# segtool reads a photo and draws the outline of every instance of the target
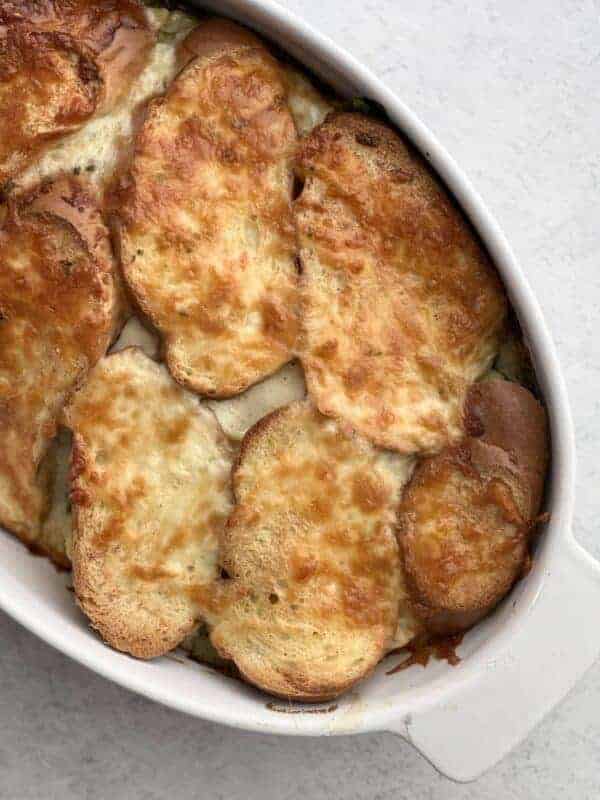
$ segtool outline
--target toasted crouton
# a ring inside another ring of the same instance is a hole
[[[297,136],[287,104],[281,68],[256,37],[228,22],[214,21],[205,23],[190,34],[188,45],[196,55],[163,96],[151,103],[137,139],[129,183],[122,196],[120,246],[125,277],[140,306],[164,336],[167,364],[175,379],[190,389],[211,397],[233,396],[290,361],[296,332],[296,284],[295,245],[291,209],[293,151]]]
[[[154,38],[144,8],[137,0],[13,0],[5,0],[0,7],[0,121],[3,132],[0,142],[0,186],[26,167],[32,159],[53,140],[78,128],[95,114],[104,113],[118,101],[143,64]]]
[[[38,475],[38,468],[54,435],[65,400],[90,368],[107,349],[115,322],[115,295],[112,271],[113,265],[105,229],[90,197],[79,187],[75,192],[77,204],[66,214],[61,202],[52,203],[53,190],[11,204],[0,231],[0,523],[18,535],[33,548],[39,547],[40,520],[47,512],[48,496],[44,477]]]
[[[461,413],[468,386],[489,368],[496,352],[507,304],[500,281],[472,229],[421,158],[388,126],[356,113],[333,113],[302,143],[297,164],[304,188],[294,205],[301,254],[301,332],[298,351],[305,369],[309,393],[323,414],[343,419],[376,444],[403,452],[434,452],[462,437]]]
[[[158,656],[177,646],[194,628],[203,610],[196,597],[215,578],[219,531],[231,507],[230,473],[232,456],[230,448],[212,412],[200,404],[197,398],[172,381],[165,367],[155,363],[135,347],[102,358],[66,409],[65,418],[73,433],[72,504],[74,517],[72,555],[74,588],[78,603],[107,644],[143,659]]]
[[[339,424],[322,416],[309,401],[298,401],[261,419],[246,435],[233,476],[236,505],[228,521],[221,543],[220,562],[230,579],[221,581],[221,603],[206,618],[212,627],[211,641],[222,657],[233,660],[243,677],[273,695],[314,702],[335,697],[371,672],[395,635],[400,606],[405,602],[399,556],[393,529],[399,493],[408,473],[409,459],[376,450],[364,438],[345,432]]]
[[[417,611],[431,632],[452,633],[467,628],[491,610],[507,592],[519,575],[525,562],[530,532],[540,509],[548,452],[545,411],[528,390],[516,384],[501,380],[491,380],[474,386],[469,393],[466,406],[466,425],[468,436],[463,442],[419,463],[404,493],[399,520],[399,537],[409,586]]]

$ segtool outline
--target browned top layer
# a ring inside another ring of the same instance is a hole
[[[144,9],[136,0],[26,0],[19,2],[9,0],[0,7],[0,122],[3,132],[0,148],[0,185],[23,169],[44,146],[55,138],[78,128],[95,113],[106,110],[120,98],[145,61],[153,38]]]
[[[257,38],[225,22],[206,23],[191,34],[190,45],[198,55],[178,77],[164,97],[152,102],[136,144],[129,189],[125,193],[121,210],[123,221],[121,240],[123,266],[126,278],[140,305],[165,336],[167,363],[175,378],[196,391],[213,396],[228,396],[239,392],[288,361],[295,338],[296,273],[294,259],[295,247],[291,214],[292,169],[291,160],[296,137],[293,121],[285,102],[285,89],[280,67]]]
[[[25,167],[31,159],[47,142],[78,127],[95,112],[102,94],[102,80],[96,65],[90,55],[81,49],[71,37],[60,33],[17,28],[0,34],[0,122],[3,132],[0,142],[0,185]]]
[[[322,416],[308,400],[281,408],[261,420],[245,436],[233,478],[237,503],[221,539],[220,562],[231,578],[223,584],[222,604],[208,620],[215,625],[211,639],[221,654],[234,660],[244,677],[271,692],[285,696],[315,700],[337,695],[369,672],[381,658],[397,624],[399,603],[404,597],[393,527],[396,507],[405,472],[404,460],[377,451],[364,438],[346,434],[335,422]]]
[[[110,258],[99,238],[106,235],[99,222],[92,201],[81,188],[73,189],[81,212],[73,209],[72,222],[66,219],[48,197],[30,198],[27,204],[12,205],[0,231],[0,437],[2,444],[0,455],[0,522],[31,539],[44,500],[36,483],[36,469],[51,437],[65,398],[87,369],[107,349],[112,325],[114,297]]]
[[[295,206],[303,271],[301,278],[302,319],[301,357],[306,370],[309,391],[323,413],[343,418],[378,444],[403,451],[435,450],[462,437],[461,414],[467,387],[491,364],[506,308],[502,286],[477,238],[458,209],[419,156],[389,127],[360,114],[333,114],[309,136],[299,154],[298,165],[306,184]]]
[[[545,412],[532,395],[521,386],[504,381],[489,381],[471,388],[466,406],[467,428],[470,435],[464,442],[420,463],[405,492],[401,506],[399,533],[409,582],[420,613],[435,632],[446,632],[466,627],[487,612],[507,592],[523,565],[527,550],[528,535],[539,509],[548,454]]]

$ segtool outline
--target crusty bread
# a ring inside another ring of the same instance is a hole
[[[54,139],[75,130],[95,114],[104,113],[119,100],[141,68],[152,44],[153,38],[144,7],[136,0],[10,0],[5,0],[0,7],[0,121],[3,131],[0,147],[0,186],[26,167],[30,161]]]
[[[177,51],[177,45],[197,23],[196,19],[179,11],[170,11],[163,9],[147,8],[146,12],[156,40],[138,77],[130,83],[129,90],[117,104],[105,113],[96,114],[78,129],[59,139],[52,140],[24,171],[13,177],[18,189],[25,190],[45,179],[62,172],[82,172],[100,193],[111,188],[116,180],[123,172],[129,162],[133,145],[133,133],[139,123],[142,109],[150,98],[163,93],[182,66]],[[109,190],[108,199],[112,196]]]
[[[165,96],[152,102],[137,139],[129,184],[122,197],[120,239],[121,257],[126,278],[140,306],[165,337],[167,365],[176,380],[196,391],[212,397],[233,396],[290,361],[296,327],[296,289],[295,246],[291,211],[292,173],[291,162],[297,134],[285,100],[285,90],[280,67],[256,37],[228,22],[212,20],[199,26],[186,40],[196,56],[173,83]]]
[[[399,520],[399,536],[409,587],[418,613],[432,633],[450,633],[465,629],[487,613],[508,591],[521,572],[526,558],[529,535],[540,508],[548,454],[545,411],[528,390],[516,384],[501,380],[490,380],[471,387],[466,404],[466,428],[469,435],[463,442],[419,463],[404,493]]]
[[[375,450],[366,439],[347,433],[334,421],[322,416],[306,399],[275,411],[255,425],[245,437],[233,477],[236,504],[222,537],[219,561],[230,579],[222,581],[221,605],[208,614],[212,643],[223,658],[231,658],[246,679],[276,696],[315,701],[335,697],[369,673],[381,658],[395,633],[400,605],[404,602],[399,555],[393,529],[397,502],[411,462],[406,458]]]
[[[494,357],[507,305],[499,279],[471,228],[425,164],[388,126],[357,113],[332,114],[303,143],[296,163],[305,187],[294,205],[301,254],[301,333],[299,347],[309,393],[324,414],[343,419],[378,445],[403,452],[434,451],[462,437],[461,412],[468,386],[489,368]]]
[[[134,347],[101,359],[65,411],[66,421],[73,432],[72,501],[74,520],[72,555],[74,588],[79,605],[108,644],[140,658],[152,658],[173,649],[194,628],[202,612],[200,591],[215,578],[219,530],[231,507],[230,473],[232,453],[212,412],[201,405],[197,398],[172,381],[165,367],[155,363]]]
[[[115,297],[110,250],[106,243],[107,232],[100,222],[94,203],[81,187],[73,188],[76,204],[68,213],[50,186],[43,191],[10,205],[0,230],[0,442],[0,522],[35,548],[38,539],[40,518],[47,513],[48,494],[36,471],[55,432],[64,401],[71,391],[108,347],[115,321]]]
[[[48,450],[39,467],[40,482],[47,492],[48,502],[42,517],[38,540],[38,545],[52,560],[58,566],[66,569],[71,567],[72,533],[72,520],[69,476],[71,456],[71,433],[68,429],[61,427],[49,446]],[[156,336],[136,317],[131,317],[121,331],[117,340],[110,349],[111,354],[133,346],[139,347],[150,358],[157,359],[159,342]]]
[[[127,316],[130,312],[121,274],[113,252],[108,229],[104,221],[102,203],[95,190],[86,179],[66,174],[60,174],[51,179],[45,180],[31,190],[20,195],[17,202],[23,204],[36,213],[48,213],[60,218],[71,224],[81,236],[95,261],[105,269],[111,269],[114,292],[112,305],[111,340],[120,331]],[[105,342],[102,342],[97,357],[105,353]]]

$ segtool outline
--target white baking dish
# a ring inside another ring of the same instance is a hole
[[[361,95],[381,103],[395,123],[427,157],[459,200],[486,244],[504,280],[534,356],[538,377],[550,411],[553,457],[547,506],[552,518],[537,550],[533,569],[494,614],[468,634],[459,651],[463,661],[455,669],[442,662],[385,675],[398,659],[388,658],[371,679],[336,704],[318,709],[306,706],[298,713],[285,713],[286,703],[274,703],[257,691],[196,664],[165,658],[147,664],[111,650],[91,632],[53,568],[42,559],[34,558],[10,536],[0,536],[0,604],[3,609],[49,643],[108,678],[157,701],[196,716],[255,731],[290,734],[326,735],[391,730],[413,743],[441,772],[457,780],[471,780],[498,760],[530,731],[537,721],[557,703],[600,653],[600,630],[595,609],[600,607],[600,566],[577,545],[572,534],[575,458],[573,430],[566,392],[554,348],[535,298],[503,235],[470,184],[436,140],[411,113],[383,84],[342,50],[271,0],[219,0],[196,4],[233,17],[264,33],[345,96]]]

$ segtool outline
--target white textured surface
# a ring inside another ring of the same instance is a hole
[[[599,515],[600,377],[600,152],[597,145],[600,122],[600,4],[594,0],[471,2],[447,0],[288,0],[287,5],[366,62],[422,117],[467,172],[505,230],[540,299],[560,351],[573,403],[579,450],[579,467],[576,533],[583,545],[600,558],[600,539],[595,530]],[[280,800],[333,798],[455,800],[556,800],[595,800],[600,794],[598,746],[600,731],[600,665],[593,668],[564,703],[543,722],[523,746],[474,785],[451,785],[400,739],[387,734],[325,740],[281,739],[235,732],[166,710],[112,685],[45,646],[4,616],[0,616],[0,799],[151,800],[205,798]]]

